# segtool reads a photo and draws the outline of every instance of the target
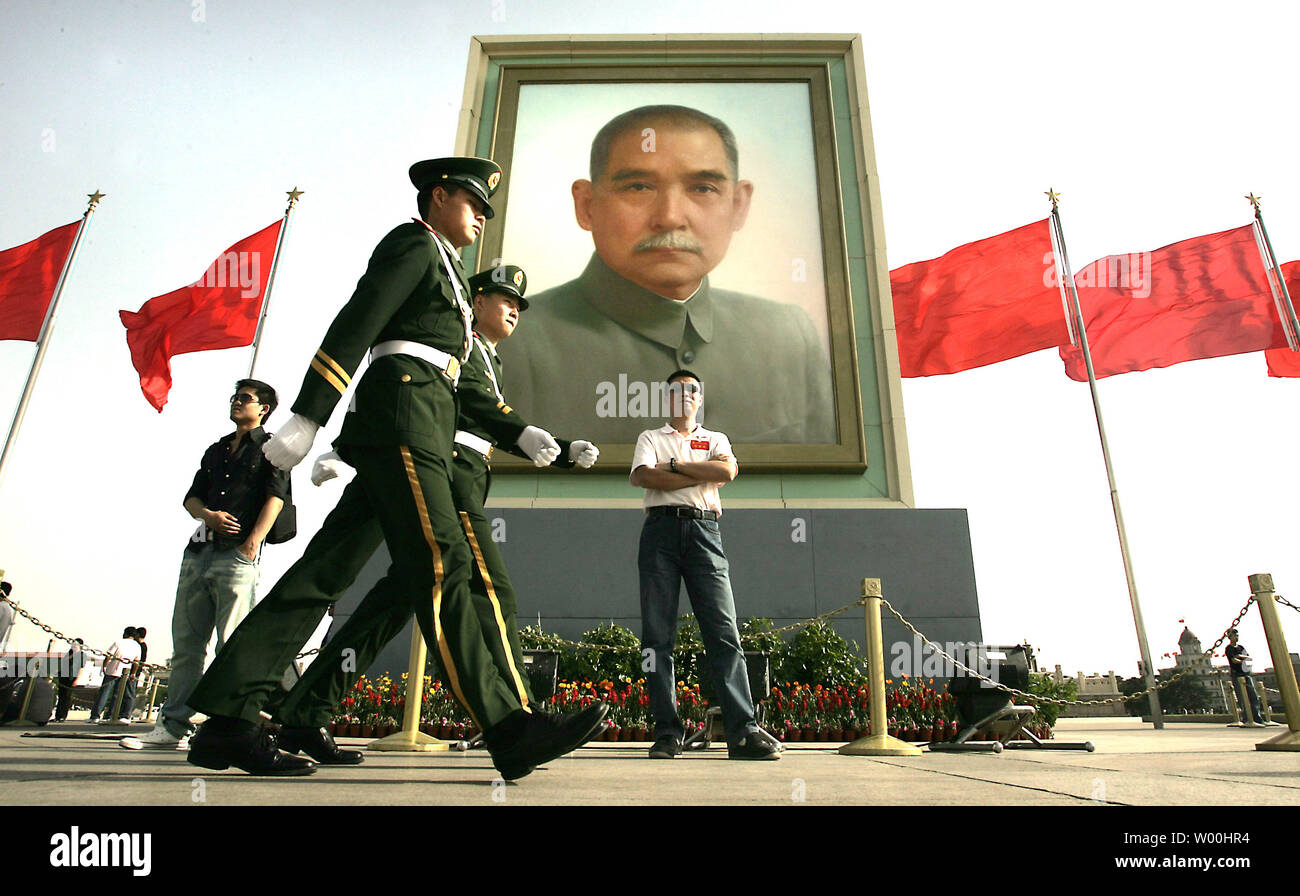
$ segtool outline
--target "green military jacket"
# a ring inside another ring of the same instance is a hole
[[[457,428],[487,441],[523,458],[528,457],[517,445],[518,437],[530,424],[519,416],[506,402],[501,388],[503,368],[499,355],[475,333],[470,355],[462,369],[457,394],[459,406]],[[482,465],[486,468],[487,460],[476,451],[457,446],[457,458],[475,467]],[[567,467],[575,466],[569,458],[570,441],[556,438],[562,453],[552,466]]]
[[[311,363],[292,410],[324,426],[369,348],[392,339],[424,344],[456,357],[463,363],[470,349],[469,288],[459,258],[447,243],[440,249],[432,230],[420,221],[398,225],[379,242],[351,298],[335,317]],[[409,355],[395,354],[375,359],[357,385],[355,396],[335,445],[405,445],[446,452],[449,448],[455,417],[454,387],[450,379],[429,362]],[[452,277],[458,283],[464,300],[458,298]],[[449,272],[443,256],[452,262]]]

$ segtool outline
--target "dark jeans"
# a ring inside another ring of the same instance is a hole
[[[669,734],[681,739],[685,728],[676,711],[676,682],[672,652],[675,645],[680,591],[683,581],[701,631],[707,659],[716,680],[728,742],[733,743],[757,728],[742,648],[740,642],[727,562],[717,522],[654,514],[647,516],[640,536],[639,561],[643,664],[648,657],[647,682],[656,738]]]
[[[1241,697],[1239,681],[1244,680],[1249,697],[1250,706],[1256,723],[1263,723],[1265,719],[1260,699],[1257,692],[1253,678],[1250,674],[1232,674],[1232,685],[1234,694],[1239,702]],[[1241,705],[1240,710],[1243,722],[1249,721],[1246,715],[1246,707]]]
[[[90,716],[91,720],[98,719],[106,713],[111,713],[117,700],[117,692],[125,685],[126,690],[122,699],[118,718],[129,718],[134,706],[136,686],[136,680],[124,669],[124,675],[116,677],[105,677]]]
[[[67,678],[59,677],[58,682],[58,695],[55,716],[56,721],[66,721],[72,704],[73,692],[73,678]]]

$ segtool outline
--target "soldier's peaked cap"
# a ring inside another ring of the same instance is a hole
[[[520,312],[528,309],[529,303],[524,297],[527,286],[527,278],[522,268],[512,265],[497,265],[472,276],[468,281],[472,294],[500,291],[516,298]]]
[[[490,159],[474,157],[449,157],[420,161],[411,166],[409,173],[411,181],[418,191],[441,185],[454,185],[464,187],[476,195],[483,202],[485,217],[491,218],[495,215],[489,201],[502,179],[502,168]]]

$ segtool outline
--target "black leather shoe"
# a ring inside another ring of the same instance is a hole
[[[310,760],[282,753],[278,750],[274,733],[267,729],[249,723],[233,728],[219,726],[213,730],[210,721],[203,724],[191,738],[187,761],[200,767],[217,770],[224,770],[232,765],[252,775],[267,776],[297,776],[314,774],[317,765]]]
[[[673,735],[664,735],[657,738],[648,752],[648,757],[652,759],[677,759],[683,754],[683,742]]]
[[[601,700],[585,710],[560,717],[526,712],[519,710],[485,732],[485,741],[492,756],[494,765],[505,780],[514,780],[527,776],[536,767],[566,754],[584,743],[600,725],[610,708]]]
[[[277,736],[278,748],[292,754],[305,753],[321,765],[356,765],[364,762],[364,755],[359,751],[339,748],[325,727],[314,727],[282,726]]]
[[[736,743],[728,745],[728,758],[739,760],[780,760],[783,748],[781,743],[774,737],[761,728],[757,730],[745,733]]]
[[[577,746],[585,744],[597,735],[604,727],[604,720],[609,710],[608,706],[602,700],[581,710],[569,713],[550,716],[554,721],[566,730],[581,737]]]

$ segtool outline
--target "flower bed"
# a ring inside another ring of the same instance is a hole
[[[847,742],[870,734],[869,691],[867,684],[828,686],[792,682],[774,686],[761,705],[761,724],[781,740],[793,742]],[[548,710],[564,713],[602,700],[611,706],[605,728],[596,739],[608,741],[648,741],[653,725],[644,679],[631,682],[559,682],[556,694],[547,701]],[[933,679],[926,683],[904,676],[899,682],[886,681],[886,709],[890,735],[909,741],[927,742],[946,741],[958,736],[954,696],[932,688]],[[343,699],[330,729],[336,736],[381,737],[399,730],[405,706],[406,674],[396,680],[384,674],[372,682],[363,675]],[[443,740],[471,739],[478,733],[467,714],[441,682],[425,676],[420,730]],[[677,682],[678,712],[689,734],[703,727],[709,705],[700,692],[700,685]],[[1028,729],[1041,738],[1051,737],[1051,728],[1037,715]]]

